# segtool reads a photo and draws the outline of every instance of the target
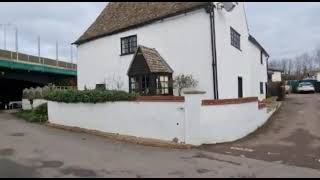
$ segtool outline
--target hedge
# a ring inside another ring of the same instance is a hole
[[[51,92],[50,90],[45,98],[46,100],[67,103],[101,103],[105,102],[124,101],[132,101],[136,99],[137,95],[138,94],[133,94],[125,92],[126,91],[112,90],[82,90],[84,91],[76,90],[52,90]]]

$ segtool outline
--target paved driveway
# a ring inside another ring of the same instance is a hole
[[[142,146],[120,142],[112,141],[105,138],[79,133],[75,133],[51,128],[35,124],[27,123],[8,114],[0,113],[0,177],[320,177],[320,172],[316,170],[279,164],[239,157],[218,154],[197,149],[181,150],[159,148]]]
[[[249,136],[243,139],[233,143],[228,143],[222,144],[201,146],[203,150],[220,153],[238,156],[242,155],[251,158],[285,164],[320,169],[320,94],[290,94],[284,102],[280,110],[271,118],[267,124],[257,131]]]

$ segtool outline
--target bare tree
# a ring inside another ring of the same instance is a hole
[[[174,87],[178,89],[178,93],[180,97],[181,95],[181,91],[186,88],[189,88],[196,87],[198,83],[198,81],[194,79],[192,75],[188,75],[180,74],[174,78]]]

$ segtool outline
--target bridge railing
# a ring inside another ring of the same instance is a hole
[[[52,59],[41,57],[30,55],[22,53],[17,53],[12,51],[4,50],[0,49],[0,58],[3,58],[7,60],[19,61],[23,61],[23,62],[40,64],[49,66],[53,66],[66,69],[75,70],[77,69],[77,65],[75,64],[62,61],[59,61]]]
[[[75,90],[78,88],[75,86],[54,86],[55,89],[62,90]]]

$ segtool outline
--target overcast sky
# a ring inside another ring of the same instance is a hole
[[[0,23],[11,23],[12,25],[7,27],[7,49],[11,50],[15,50],[14,39],[14,27],[18,27],[19,35],[19,50],[23,52],[36,55],[37,53],[37,38],[39,34],[41,38],[41,55],[50,58],[55,58],[55,41],[59,40],[59,55],[62,60],[70,61],[70,43],[75,41],[95,19],[107,4],[102,2],[86,3],[82,2],[68,3],[5,3],[1,2],[0,11]],[[247,16],[250,32],[265,48],[273,58],[289,57],[320,47],[320,3],[279,3],[273,2],[269,3],[253,2],[246,2],[246,8]],[[3,28],[0,26],[0,48],[4,48],[3,41]]]

